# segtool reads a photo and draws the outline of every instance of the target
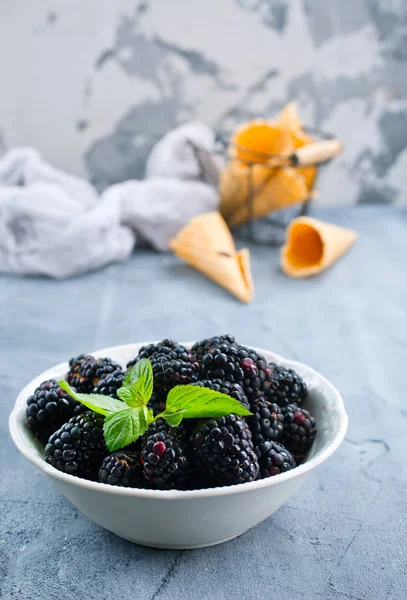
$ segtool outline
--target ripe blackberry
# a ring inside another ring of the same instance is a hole
[[[135,364],[142,358],[148,359],[155,354],[159,353],[164,354],[168,354],[173,351],[182,352],[188,352],[186,348],[180,344],[172,340],[168,339],[165,339],[160,342],[156,344],[151,344],[141,347],[137,356],[137,357],[127,363],[127,369],[128,369]]]
[[[197,360],[190,353],[183,351],[175,350],[167,354],[156,353],[150,359],[153,371],[154,381],[154,386],[155,390],[165,392],[178,385],[183,385],[192,383],[198,380],[199,366]]]
[[[120,369],[101,379],[99,381],[93,390],[93,393],[109,396],[113,398],[118,398],[117,393],[118,389],[122,386],[125,374],[121,369]]]
[[[160,419],[158,421],[151,424],[148,430],[144,435],[141,442],[141,462],[143,466],[143,474],[146,481],[156,488],[163,489],[178,489],[185,487],[189,473],[189,461],[187,455],[186,430],[183,425],[172,428],[165,422]]]
[[[61,388],[56,380],[47,380],[42,383],[35,389],[34,393],[27,398],[26,417],[27,424],[34,433],[42,439],[46,439],[64,423],[73,416],[75,408],[80,404]]]
[[[103,428],[104,416],[88,411],[77,416],[73,417],[59,429],[51,435],[45,448],[45,458],[46,462],[62,472],[81,477],[90,478],[95,476],[103,458],[108,452],[103,435]]]
[[[272,370],[268,365],[264,357],[258,354],[252,349],[236,344],[221,344],[220,346],[209,350],[202,358],[202,379],[218,379],[241,385],[250,403],[264,396],[265,391],[268,387],[271,380]]]
[[[212,348],[218,347],[223,344],[230,345],[235,343],[235,339],[233,335],[226,334],[225,335],[217,336],[205,339],[194,344],[191,349],[191,353],[195,355],[196,357],[201,358]]]
[[[246,422],[237,416],[232,414],[209,422],[191,436],[192,453],[198,467],[209,480],[220,485],[230,485],[254,481],[259,475],[259,463],[253,447],[251,432]]]
[[[283,424],[284,418],[281,409],[275,404],[269,402],[263,398],[250,405],[250,409],[254,416],[247,417],[247,421],[251,430],[254,444],[257,445],[266,441],[277,441],[281,440],[283,432]]]
[[[92,355],[81,355],[68,361],[70,368],[66,378],[69,384],[74,387],[78,392],[85,393],[91,393],[100,380],[106,377],[116,371],[121,369],[120,365],[109,358],[105,358],[95,359]]]
[[[295,403],[300,406],[307,395],[307,388],[305,383],[303,380],[294,370],[279,366],[271,362],[269,366],[272,370],[272,375],[270,385],[266,391],[266,396],[269,401],[277,404],[281,407],[287,406],[288,404]]]
[[[303,461],[306,453],[312,444],[316,436],[317,432],[315,419],[306,409],[299,407],[295,404],[291,404],[281,410],[284,417],[284,424],[282,441],[294,456],[298,463]]]
[[[96,386],[100,381],[104,379],[113,373],[122,372],[121,366],[116,362],[109,358],[100,358],[95,360],[93,367],[93,371],[92,376],[93,385]]]
[[[257,454],[260,466],[260,478],[262,479],[277,475],[290,470],[296,467],[296,463],[291,453],[282,445],[273,441],[267,441],[261,443],[255,447],[256,454]]]
[[[142,467],[139,455],[126,449],[115,452],[105,457],[99,470],[98,477],[99,482],[123,487],[142,487],[145,482],[142,473]]]
[[[223,393],[237,400],[244,406],[249,409],[249,403],[247,398],[242,388],[239,384],[215,379],[216,380],[204,380],[196,382],[193,385],[201,387],[204,387],[217,392]]]
[[[90,393],[93,389],[94,385],[93,382],[93,365],[95,361],[94,356],[81,354],[75,358],[72,358],[69,362],[69,370],[66,376],[66,381],[80,393]]]
[[[128,369],[143,358],[148,358],[152,365],[154,380],[154,391],[164,393],[177,385],[189,384],[198,380],[199,368],[199,364],[196,358],[183,346],[169,340],[165,340],[157,344],[142,347],[137,357],[126,365]]]

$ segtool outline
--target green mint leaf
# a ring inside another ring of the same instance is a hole
[[[175,427],[179,425],[184,417],[184,411],[180,411],[173,413],[167,413],[167,411],[166,411],[157,417],[158,418],[163,418],[171,427]]]
[[[121,400],[130,406],[133,399],[133,392],[131,388],[127,387],[122,387],[117,390],[117,394],[120,399]]]
[[[146,382],[145,377],[141,377],[134,385],[133,390],[132,388],[134,406],[145,406],[151,398],[153,387],[151,382],[151,390],[150,388],[150,384]]]
[[[115,451],[128,445],[137,440],[148,428],[148,410],[144,407],[130,408],[111,413],[106,418],[104,424],[104,436],[107,447],[111,451]]]
[[[126,405],[121,401],[107,396],[96,394],[86,394],[76,393],[64,379],[58,382],[60,387],[76,400],[91,410],[105,416],[114,411],[121,411]]]
[[[176,420],[181,412],[181,418],[216,418],[227,415],[232,413],[241,416],[250,416],[252,413],[235,399],[225,394],[213,391],[209,389],[191,385],[184,385],[172,388],[168,394],[166,404],[166,409],[160,416],[168,422],[168,419],[172,419],[172,414]]]
[[[131,407],[140,407],[145,406],[150,399],[153,391],[153,373],[151,363],[148,359],[142,359],[128,370],[124,379],[122,388],[118,392],[119,397]]]
[[[151,363],[148,359],[142,358],[134,365],[128,370],[125,376],[123,383],[124,387],[131,387],[140,379],[144,378],[147,386],[151,388],[151,392],[152,394],[153,382],[153,373]]]

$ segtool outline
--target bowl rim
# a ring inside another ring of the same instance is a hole
[[[25,411],[26,399],[41,382],[56,377],[58,372],[68,372],[68,362],[62,362],[41,373],[30,381],[19,393],[9,417],[9,430],[12,439],[17,448],[23,456],[48,476],[58,481],[91,491],[95,491],[114,495],[167,500],[215,497],[253,491],[274,486],[305,475],[324,462],[335,452],[345,438],[348,426],[348,418],[342,396],[336,388],[329,380],[312,368],[301,362],[287,359],[269,350],[249,346],[259,353],[273,356],[273,361],[289,368],[305,371],[319,382],[334,401],[334,405],[339,418],[337,428],[333,436],[321,450],[304,463],[291,470],[274,477],[230,486],[209,488],[194,490],[157,490],[133,488],[125,488],[88,480],[61,472],[50,465],[39,455],[28,430],[21,419],[21,413]],[[102,357],[119,350],[125,349],[137,351],[143,345],[154,343],[150,341],[137,343],[118,345],[91,352],[91,355]],[[195,342],[180,342],[188,348]]]

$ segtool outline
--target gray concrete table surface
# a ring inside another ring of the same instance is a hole
[[[250,307],[242,304],[172,256],[140,250],[128,261],[82,277],[60,282],[41,278],[0,277],[0,446],[1,454],[0,503],[0,597],[5,599],[38,600],[60,598],[189,600],[193,598],[240,599],[406,600],[407,594],[406,553],[406,442],[407,418],[405,381],[407,316],[407,211],[388,207],[362,207],[337,210],[314,211],[315,216],[357,229],[361,237],[349,254],[323,275],[309,280],[290,280],[279,271],[277,249],[251,247],[256,296]],[[219,546],[193,551],[159,551],[127,543],[88,520],[57,492],[49,480],[18,454],[8,434],[7,419],[17,393],[36,374],[73,355],[112,345],[168,337],[186,341],[222,332],[233,332],[243,343],[269,348],[285,356],[306,362],[329,378],[343,394],[350,420],[347,438],[336,454],[312,474],[298,492],[273,516],[238,539]]]

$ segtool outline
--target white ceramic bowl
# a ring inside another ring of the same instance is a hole
[[[24,425],[26,399],[42,381],[52,378],[62,379],[68,370],[68,363],[62,363],[36,377],[19,394],[9,420],[10,433],[14,442],[21,453],[39,469],[49,476],[61,492],[80,510],[91,519],[105,528],[130,541],[153,547],[179,549],[205,547],[229,540],[241,534],[270,516],[291,496],[311,471],[333,454],[343,440],[347,430],[348,420],[341,395],[329,381],[306,365],[282,358],[266,350],[256,349],[269,360],[295,369],[308,385],[309,393],[305,406],[310,409],[316,418],[318,434],[305,463],[286,473],[263,480],[227,487],[190,491],[169,491],[122,488],[85,480],[61,472],[46,463],[43,458],[43,449]],[[124,366],[128,361],[136,356],[141,344],[133,344],[103,349],[92,354],[99,357],[108,356]]]

